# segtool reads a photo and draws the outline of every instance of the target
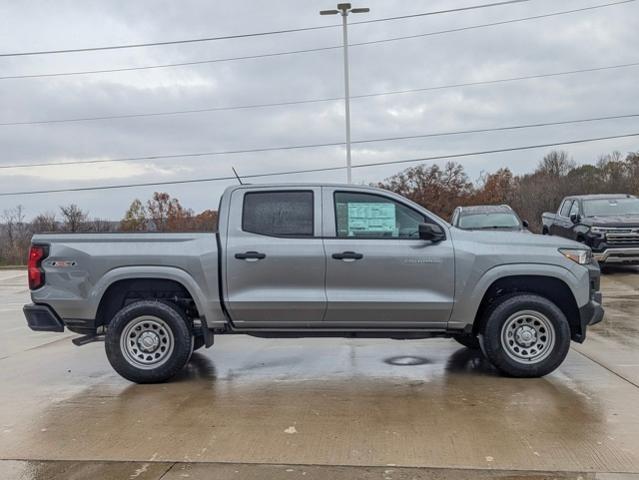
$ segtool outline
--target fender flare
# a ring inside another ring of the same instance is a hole
[[[104,274],[94,286],[89,294],[89,298],[93,311],[93,318],[95,318],[101,301],[108,288],[115,283],[123,280],[144,279],[170,280],[180,284],[187,290],[193,299],[200,315],[208,321],[219,319],[221,312],[216,312],[211,300],[215,300],[219,306],[219,299],[207,299],[205,294],[189,273],[177,267],[161,266],[127,266],[113,269]]]
[[[449,324],[449,328],[463,328],[467,325],[473,323],[485,294],[493,283],[504,278],[518,276],[528,276],[551,277],[559,280],[566,284],[572,293],[577,305],[582,305],[588,302],[588,290],[581,292],[580,285],[580,279],[569,269],[556,265],[528,263],[515,263],[495,266],[484,272],[477,280],[471,279],[465,284],[470,287],[456,293],[456,297],[463,300],[455,303]]]

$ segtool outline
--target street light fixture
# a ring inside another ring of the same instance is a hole
[[[356,14],[369,12],[370,8],[351,8],[351,3],[339,3],[336,10],[329,10],[319,11],[320,15],[334,15],[341,14],[343,23],[343,40],[344,62],[345,103],[346,142],[347,160],[347,183],[351,183],[352,176],[351,173],[351,150],[350,105],[349,65],[348,56],[348,43],[347,18],[350,12]]]

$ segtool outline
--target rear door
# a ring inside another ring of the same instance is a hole
[[[225,253],[226,270],[226,301],[232,319],[237,326],[259,328],[309,326],[321,322],[326,309],[325,280],[325,257],[321,234],[321,188],[280,189],[252,187],[234,190],[230,201],[229,222]]]
[[[326,274],[326,288],[328,305],[324,323],[326,327],[403,328],[445,327],[450,315],[454,298],[454,252],[448,229],[444,224],[429,218],[423,213],[397,196],[361,190],[324,187],[324,230],[327,267]],[[447,239],[437,244],[419,239],[418,226],[423,222],[439,223],[447,233]]]

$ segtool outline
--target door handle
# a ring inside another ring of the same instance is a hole
[[[341,260],[359,260],[363,258],[363,254],[350,251],[346,251],[346,252],[332,254],[332,258],[334,259]]]
[[[245,260],[261,260],[265,258],[267,256],[263,253],[262,253],[254,251],[247,251],[249,252],[241,253],[236,253],[235,256],[236,259]]]

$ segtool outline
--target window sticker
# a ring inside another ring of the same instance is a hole
[[[392,235],[396,232],[396,214],[395,205],[390,203],[348,203],[348,236],[355,236],[362,233],[388,233]]]

